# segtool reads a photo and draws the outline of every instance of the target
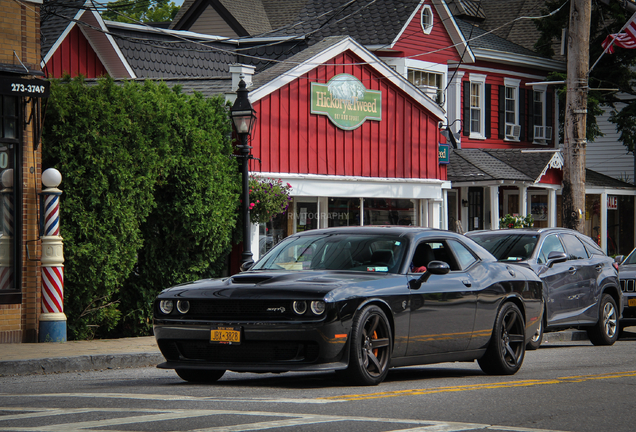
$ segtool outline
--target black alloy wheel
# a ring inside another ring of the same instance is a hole
[[[180,378],[188,382],[195,383],[212,383],[218,381],[224,374],[226,370],[214,370],[192,369],[176,369],[175,371]]]
[[[613,345],[619,337],[618,312],[614,298],[608,294],[603,294],[599,308],[599,320],[597,324],[587,330],[588,336],[590,340],[594,345],[601,346]]]
[[[517,306],[513,302],[508,302],[503,304],[497,316],[490,343],[484,356],[477,361],[484,372],[491,375],[513,375],[518,371],[524,360],[526,344],[525,339],[525,324],[523,316]]]
[[[350,360],[348,369],[339,375],[344,376],[354,385],[376,385],[382,382],[388,373],[392,346],[392,338],[391,327],[385,314],[379,306],[371,305],[361,310],[355,317],[353,322],[350,351]]]

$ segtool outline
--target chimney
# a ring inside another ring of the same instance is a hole
[[[252,86],[252,79],[255,70],[255,66],[252,66],[240,64],[235,64],[230,66],[230,71],[232,78],[232,93],[237,91],[239,82],[241,78],[245,81],[247,90]]]

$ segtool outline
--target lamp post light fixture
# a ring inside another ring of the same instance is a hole
[[[234,126],[239,139],[240,143],[237,147],[240,151],[239,157],[242,159],[242,194],[243,250],[241,264],[241,270],[247,269],[253,262],[251,247],[251,227],[249,209],[249,172],[248,163],[252,156],[250,153],[252,147],[248,145],[248,138],[251,134],[254,125],[256,121],[255,111],[252,106],[248,98],[248,93],[245,82],[242,78],[238,84],[237,97],[230,111]]]

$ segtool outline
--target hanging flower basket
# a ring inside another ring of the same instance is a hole
[[[288,183],[283,184],[280,179],[260,178],[250,174],[249,182],[250,210],[250,219],[252,223],[266,223],[272,218],[286,211],[291,200],[290,193],[292,186]]]
[[[499,224],[499,228],[502,229],[521,228],[532,227],[534,222],[532,215],[530,214],[525,217],[519,216],[514,216],[507,213],[504,217],[500,218]]]

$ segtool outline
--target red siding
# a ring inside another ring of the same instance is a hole
[[[446,170],[437,164],[437,145],[439,138],[436,117],[385,78],[370,67],[362,64],[358,57],[348,52],[329,60],[329,65],[320,66],[254,103],[258,118],[252,142],[254,156],[261,159],[261,163],[252,162],[250,167],[252,171],[373,177],[446,179]],[[367,121],[357,129],[350,131],[338,129],[326,116],[310,114],[310,92],[311,82],[325,83],[334,76],[341,73],[348,73],[356,77],[369,89],[382,91],[382,122]]]
[[[445,64],[449,61],[459,61],[460,57],[458,51],[447,32],[440,18],[435,12],[435,8],[432,8],[434,15],[433,27],[430,34],[425,34],[422,29],[421,24],[421,7],[415,14],[395,45],[392,50],[400,51],[400,57],[407,57],[416,60]],[[381,54],[385,57],[385,52]]]
[[[549,168],[543,176],[539,179],[539,183],[548,184],[561,185],[562,182],[563,172],[561,169]]]
[[[69,74],[73,77],[81,74],[88,78],[96,78],[107,74],[106,69],[92,48],[82,32],[75,25],[60,45],[46,65],[45,70],[46,76],[50,78],[60,78],[65,74]]]
[[[504,140],[499,138],[499,86],[504,85],[504,77],[519,79],[519,77],[515,75],[506,74],[506,70],[499,73],[476,71],[467,70],[462,81],[461,90],[461,104],[462,108],[465,95],[463,83],[469,81],[471,72],[479,74],[486,74],[486,85],[491,84],[491,91],[490,130],[490,138],[486,139],[471,139],[467,136],[462,135],[461,140],[462,148],[491,148],[495,149],[502,148],[535,148],[539,149],[554,148],[554,136],[555,132],[553,126],[553,138],[548,145],[533,144],[532,140],[522,140],[518,142]],[[540,79],[535,79],[521,78],[519,89],[525,91],[533,88],[524,84],[533,81],[540,81]],[[528,103],[530,103],[526,97],[524,109],[527,117],[528,109]],[[463,111],[462,109],[462,122],[464,125]]]

